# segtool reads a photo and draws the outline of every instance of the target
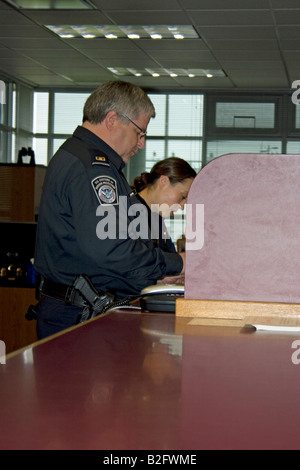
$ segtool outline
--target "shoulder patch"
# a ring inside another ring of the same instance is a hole
[[[109,160],[107,156],[102,152],[98,150],[93,150],[92,153],[92,165],[97,165],[110,166]]]
[[[98,176],[91,181],[92,186],[98,200],[101,205],[118,205],[118,199],[117,184],[115,179],[108,176]]]

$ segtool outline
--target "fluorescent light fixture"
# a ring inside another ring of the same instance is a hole
[[[225,73],[220,69],[214,69],[210,70],[206,69],[180,69],[174,68],[170,69],[160,68],[149,68],[141,69],[118,67],[107,67],[108,70],[116,75],[125,77],[126,76],[151,76],[155,77],[163,76],[167,77],[168,76],[172,78],[181,77],[195,78],[198,77],[211,78],[226,77]]]
[[[60,24],[56,25],[46,24],[44,26],[61,37],[67,37],[61,34],[73,34],[73,37],[85,38],[93,36],[97,38],[127,38],[135,40],[144,39],[195,39],[199,39],[199,36],[193,27],[188,25],[170,26],[166,25],[148,26],[139,25],[135,26],[130,25],[126,26],[122,25],[72,25]]]
[[[70,10],[81,9],[95,9],[88,0],[29,0],[7,0],[8,3],[19,9],[45,9],[49,10],[62,9]]]

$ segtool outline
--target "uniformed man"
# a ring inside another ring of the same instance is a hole
[[[136,213],[132,208],[139,202],[122,172],[123,167],[139,149],[144,147],[147,126],[151,118],[155,117],[155,108],[147,95],[140,87],[121,81],[104,83],[88,97],[83,110],[83,122],[59,149],[50,161],[45,180],[38,218],[35,259],[35,269],[41,278],[40,289],[40,299],[37,320],[37,332],[40,339],[76,324],[87,302],[73,287],[78,276],[84,274],[100,293],[113,292],[116,298],[138,295],[142,289],[167,275],[181,274],[184,268],[184,254],[165,252],[153,245],[150,234],[140,227],[142,235],[138,237],[137,224],[133,223]]]

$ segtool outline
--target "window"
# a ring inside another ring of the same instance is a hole
[[[216,140],[207,142],[207,158],[206,162],[208,162],[215,158],[225,154],[234,153],[250,153],[273,154],[278,154],[282,153],[282,144],[280,140],[273,141],[269,140],[225,140],[220,139]]]
[[[202,147],[203,125],[203,117],[204,95],[156,95],[148,94],[156,109],[156,117],[150,121],[147,132],[145,165],[146,171],[150,171],[155,162],[165,158],[175,156],[187,160],[196,171],[200,171],[202,164]],[[138,175],[130,175],[132,178]],[[162,135],[165,138],[161,139]]]
[[[287,154],[298,154],[300,158],[300,140],[296,141],[289,141],[287,144]]]
[[[82,114],[84,105],[89,93],[54,93],[54,134],[72,134],[77,126],[82,123]]]
[[[216,105],[216,113],[215,124],[217,128],[254,129],[273,129],[275,124],[275,103],[223,103],[218,102]]]
[[[16,129],[16,109],[15,88],[15,84],[6,81],[0,80],[0,163],[12,163],[14,160],[15,151]]]
[[[286,141],[284,137],[289,120],[288,118],[289,114],[286,110],[288,97],[283,95],[248,95],[244,94],[237,95],[216,95],[212,94],[208,96],[206,104],[207,114],[205,144],[203,161],[203,165],[215,158],[228,153],[251,153],[272,154],[285,153],[286,147]]]
[[[295,105],[295,128],[300,130],[300,107],[299,105]]]
[[[33,133],[48,133],[48,126],[49,104],[49,92],[35,92],[34,95],[33,126]]]
[[[168,135],[171,136],[200,137],[203,135],[203,95],[169,95],[168,125]]]
[[[208,135],[229,135],[236,134],[237,136],[280,135],[281,131],[279,117],[282,112],[282,98],[279,96],[258,96],[249,97],[241,96],[228,96],[228,98],[221,96],[209,96],[207,100],[208,119],[207,124],[207,131]]]

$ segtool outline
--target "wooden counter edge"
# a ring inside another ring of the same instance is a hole
[[[246,317],[251,316],[269,316],[300,315],[300,304],[290,303],[257,302],[245,301],[206,300],[192,299],[184,299],[178,298],[176,301],[175,315],[179,317],[221,318],[226,319],[242,320]]]

